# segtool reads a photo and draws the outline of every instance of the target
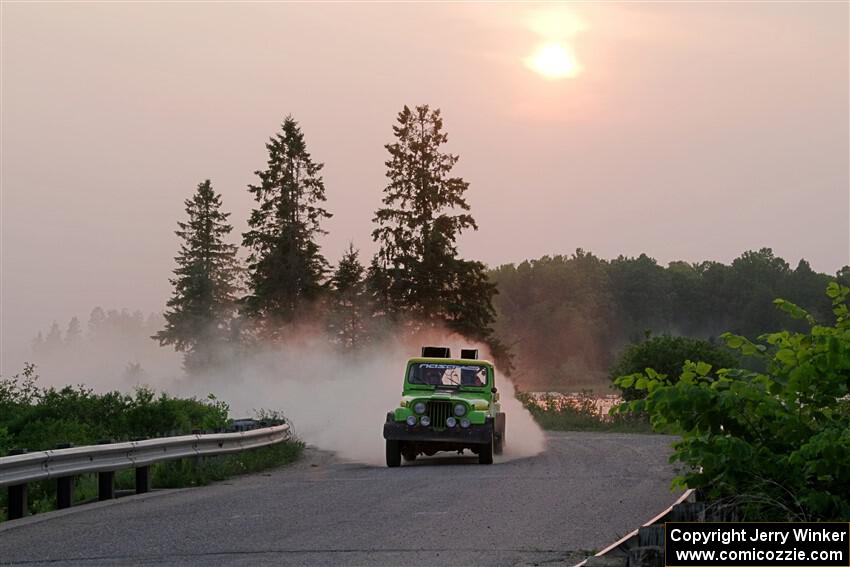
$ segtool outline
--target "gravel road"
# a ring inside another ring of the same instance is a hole
[[[308,448],[303,459],[294,465],[201,488],[165,491],[50,513],[0,525],[0,565],[175,565],[179,566],[284,565],[570,565],[627,533],[672,503],[677,495],[670,491],[669,436],[570,432],[547,434],[548,449],[536,457],[496,463],[490,466],[478,465],[474,457],[431,457],[394,469],[345,462],[324,451]]]

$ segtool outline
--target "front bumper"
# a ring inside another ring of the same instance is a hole
[[[398,422],[393,419],[394,414],[390,413],[383,429],[383,435],[386,440],[443,443],[456,443],[460,445],[481,445],[491,443],[493,438],[493,423],[492,418],[488,418],[484,425],[471,424],[467,429],[459,426],[452,428],[446,428],[438,431],[429,426],[425,427],[420,425],[410,426],[405,422]]]

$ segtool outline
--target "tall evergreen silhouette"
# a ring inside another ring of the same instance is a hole
[[[323,164],[314,162],[307,150],[304,136],[297,122],[290,116],[284,120],[281,130],[266,145],[268,152],[267,169],[255,172],[260,183],[247,187],[257,203],[249,218],[249,230],[243,234],[243,243],[250,251],[248,259],[248,294],[244,299],[244,309],[264,338],[276,338],[279,334],[279,324],[291,321],[301,309],[317,299],[322,289],[322,281],[328,269],[328,263],[321,253],[315,238],[324,233],[320,223],[332,215],[321,205],[326,201],[324,182],[320,174]]]
[[[330,292],[328,320],[328,330],[331,340],[347,351],[357,350],[366,345],[372,337],[370,335],[370,323],[371,311],[366,290],[365,269],[359,260],[359,252],[354,248],[353,244],[349,244],[330,280]]]
[[[384,190],[383,206],[377,210],[373,220],[377,225],[372,234],[379,247],[370,267],[369,282],[379,313],[407,323],[413,331],[442,324],[470,338],[491,342],[496,350],[504,348],[493,339],[491,326],[496,316],[491,301],[497,289],[488,279],[484,263],[459,258],[456,239],[464,230],[478,230],[464,194],[470,184],[452,172],[459,158],[442,149],[448,139],[439,110],[423,105],[412,110],[406,105],[399,114],[393,129],[395,140],[385,146],[390,156],[386,162],[388,183]]]
[[[167,303],[165,327],[153,336],[162,345],[173,345],[176,350],[184,353],[184,368],[191,373],[203,371],[218,362],[217,355],[225,344],[231,340],[231,326],[235,313],[238,278],[237,247],[224,241],[233,229],[228,222],[229,213],[223,212],[221,196],[214,191],[208,179],[198,186],[192,198],[185,201],[187,220],[178,223],[179,229],[175,232],[182,240],[171,282],[174,291]]]

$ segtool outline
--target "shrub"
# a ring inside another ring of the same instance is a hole
[[[625,351],[610,371],[611,378],[616,382],[617,377],[642,372],[648,367],[669,377],[678,377],[686,360],[704,361],[716,368],[723,368],[735,366],[738,360],[729,349],[702,339],[665,335],[650,338],[643,342],[631,345]],[[646,392],[631,386],[627,387],[619,386],[624,400],[632,400],[644,397]]]
[[[850,517],[850,355],[850,312],[846,303],[850,289],[833,282],[827,288],[836,322],[831,326],[819,325],[809,313],[789,302],[779,299],[774,302],[780,309],[806,324],[807,332],[781,331],[764,335],[755,342],[733,334],[722,335],[727,345],[745,356],[761,359],[765,372],[727,368],[718,369],[708,363],[687,361],[676,382],[652,369],[618,378],[617,386],[645,391],[647,397],[622,405],[620,411],[647,413],[655,429],[681,434],[671,458],[688,466],[675,483],[704,490],[711,499],[735,503],[745,519],[845,521]]]
[[[192,429],[210,431],[223,429],[228,423],[228,405],[211,395],[206,400],[174,398],[164,393],[157,395],[151,388],[137,388],[131,395],[114,392],[98,394],[82,386],[57,388],[41,388],[37,386],[37,377],[34,365],[26,365],[23,372],[10,378],[0,378],[0,457],[13,448],[25,448],[31,451],[51,449],[61,442],[79,445],[95,444],[105,440],[121,441],[191,433]]]
[[[89,445],[108,440],[119,441],[187,434],[195,430],[209,431],[225,429],[229,422],[227,404],[210,395],[205,400],[175,398],[163,393],[158,395],[149,388],[137,388],[131,395],[114,392],[98,394],[82,386],[39,389],[34,366],[27,364],[22,373],[9,378],[0,378],[0,458],[14,448],[25,448],[31,451],[51,449],[58,444]],[[195,486],[296,461],[304,445],[297,438],[281,443],[244,452],[201,459],[185,459],[155,464],[153,468],[154,482],[157,487]],[[37,513],[54,509],[56,496],[56,481],[29,482],[28,494],[30,511]],[[96,497],[97,487],[96,475],[80,475],[75,478],[75,501],[84,501]],[[133,487],[133,470],[123,470],[116,473],[116,486],[124,488]],[[4,519],[8,493],[0,490],[0,521]],[[264,415],[282,422],[284,418],[279,412],[266,411]]]

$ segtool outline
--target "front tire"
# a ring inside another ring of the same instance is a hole
[[[395,440],[386,440],[386,463],[388,467],[398,467],[401,463],[401,451],[400,442]]]

